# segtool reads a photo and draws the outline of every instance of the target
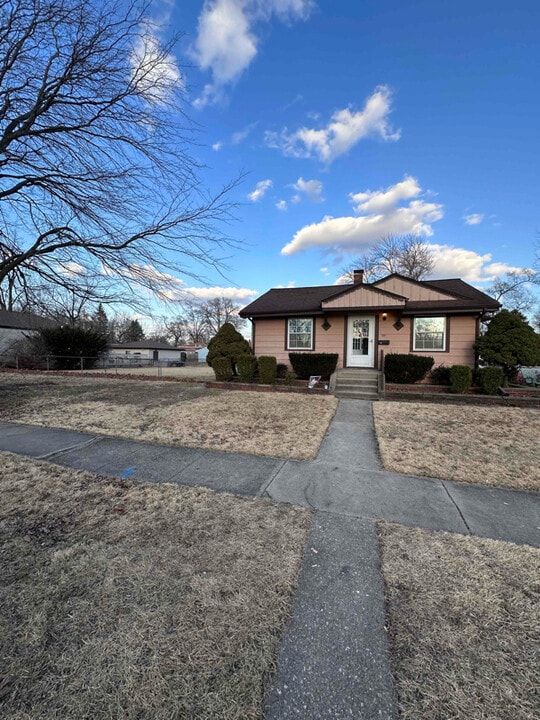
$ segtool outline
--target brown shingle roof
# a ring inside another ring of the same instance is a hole
[[[297,288],[275,288],[268,291],[239,312],[241,317],[248,317],[256,315],[292,315],[300,313],[322,313],[321,306],[322,301],[346,291],[351,286],[332,286],[317,286]]]
[[[321,305],[323,301],[354,290],[354,285],[345,285],[317,286],[298,288],[277,288],[271,289],[240,311],[240,317],[275,316],[292,316],[302,314],[324,314]],[[501,306],[497,301],[463,281],[456,278],[449,279],[422,281],[412,281],[418,284],[433,288],[451,295],[448,300],[426,301],[407,301],[405,311],[419,310],[423,311],[434,310],[496,310]],[[401,297],[379,288],[374,284],[365,284],[370,288],[390,297]]]
[[[141,349],[164,350],[181,350],[184,348],[177,348],[166,343],[147,340],[143,340],[141,341],[137,341],[122,343],[111,344],[109,347],[115,349]]]
[[[425,283],[435,288],[459,297],[470,300],[484,308],[497,309],[500,307],[500,303],[488,295],[458,278],[451,279],[429,280]]]
[[[57,323],[51,319],[45,318],[30,312],[18,312],[14,311],[0,310],[0,327],[27,330],[37,330],[41,328],[57,327]]]

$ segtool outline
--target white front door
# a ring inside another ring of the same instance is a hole
[[[375,316],[350,316],[348,320],[347,363],[347,366],[364,367],[374,367],[374,346],[375,324]]]

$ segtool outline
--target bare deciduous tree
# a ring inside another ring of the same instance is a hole
[[[389,235],[382,238],[373,248],[357,258],[346,267],[342,269],[342,278],[344,282],[352,282],[352,274],[354,269],[364,269],[364,279],[369,282],[389,274],[398,273],[407,277],[418,280],[425,278],[433,270],[434,262],[428,245],[422,237],[412,234],[406,235]]]
[[[205,345],[210,336],[205,316],[200,305],[194,302],[189,302],[185,301],[181,311],[178,315],[164,322],[170,337],[177,346],[180,343],[188,343],[194,345]]]
[[[218,297],[207,301],[200,307],[210,335],[215,336],[224,323],[230,323],[237,330],[246,322],[238,314],[240,307],[236,306],[231,299],[223,297]]]
[[[500,302],[508,310],[516,310],[522,313],[529,314],[533,312],[538,301],[537,297],[531,289],[534,284],[538,284],[540,281],[539,273],[532,269],[517,270],[510,271],[503,276],[497,277],[489,288],[487,288],[486,292]]]
[[[89,279],[98,278],[99,298],[118,291],[119,284],[128,295],[142,285],[153,290],[166,286],[175,271],[197,277],[197,271],[190,262],[219,265],[220,246],[227,241],[215,231],[215,223],[229,214],[230,206],[225,197],[228,187],[211,196],[199,181],[200,166],[186,151],[195,139],[182,109],[183,81],[172,54],[173,41],[161,43],[154,27],[136,2],[85,0],[11,0],[0,5],[0,285],[5,305],[13,304],[14,293],[24,290],[24,285],[37,279],[64,285],[72,268]]]
[[[25,308],[37,314],[54,320],[61,324],[73,327],[82,326],[88,323],[95,308],[93,301],[94,297],[92,285],[87,287],[83,283],[76,291],[71,287],[62,287],[49,284],[31,288],[26,300]]]
[[[186,324],[186,320],[182,317],[177,318],[169,319],[170,320],[164,319],[163,324],[168,341],[169,339],[175,347],[181,344],[185,344],[188,333],[188,329]]]
[[[164,325],[171,340],[177,345],[181,343],[187,343],[195,345],[206,344],[210,338],[214,336],[225,323],[230,323],[237,329],[243,325],[244,321],[238,314],[239,309],[230,298],[217,297],[205,302],[188,301],[184,300],[182,310],[177,316],[164,321]]]

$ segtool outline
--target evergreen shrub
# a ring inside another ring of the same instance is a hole
[[[451,383],[450,374],[451,370],[450,366],[440,365],[431,370],[431,379],[435,384],[440,385],[445,385],[449,386]]]
[[[208,342],[208,352],[206,360],[208,365],[213,367],[214,358],[225,357],[229,359],[232,374],[236,376],[236,364],[240,355],[249,354],[253,354],[250,346],[247,340],[229,323],[225,323],[214,337]]]
[[[241,382],[253,383],[257,366],[257,361],[254,355],[248,354],[244,354],[237,357],[237,369]]]
[[[259,356],[258,359],[259,383],[264,384],[274,384],[277,376],[277,362],[275,356]]]
[[[484,363],[491,365],[497,365],[503,368],[505,384],[515,376],[519,365],[532,366],[540,363],[540,334],[536,333],[524,316],[516,310],[502,310],[490,320],[486,333],[478,338],[475,344],[475,349]]]
[[[44,345],[45,353],[53,356],[57,356],[54,360],[55,369],[64,370],[77,369],[81,368],[81,356],[83,360],[83,369],[89,369],[94,367],[98,357],[107,347],[107,338],[98,332],[80,327],[67,326],[41,329],[40,335]]]
[[[400,384],[415,383],[423,379],[433,366],[434,362],[434,358],[429,356],[422,356],[410,354],[405,354],[389,353],[385,358],[384,371],[387,382]]]
[[[289,359],[296,376],[301,379],[309,379],[310,376],[320,376],[324,379],[329,379],[336,368],[338,360],[338,353],[289,353]]]
[[[497,393],[497,389],[504,383],[504,372],[502,367],[494,366],[487,366],[479,370],[480,385],[482,393],[490,395],[493,395]]]
[[[216,380],[220,382],[226,382],[230,381],[233,375],[232,370],[232,366],[230,358],[224,357],[215,357],[212,364],[212,368],[215,374]]]
[[[450,375],[451,379],[451,393],[462,393],[470,389],[472,382],[472,370],[469,366],[459,365],[455,365],[451,367]]]
[[[284,379],[289,371],[289,369],[287,365],[283,363],[278,363],[277,366],[277,378]]]
[[[296,374],[292,371],[288,370],[285,375],[284,380],[284,384],[291,387],[296,379]]]

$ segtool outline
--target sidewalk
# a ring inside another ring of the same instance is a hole
[[[540,498],[536,493],[489,488],[386,472],[380,467],[370,402],[342,399],[316,460],[308,462],[155,445],[54,429],[0,423],[0,449],[91,472],[154,482],[165,481],[252,496],[261,496],[312,508],[317,511],[308,544],[289,623],[279,655],[277,672],[268,698],[266,714],[268,720],[287,718],[395,718],[397,713],[384,626],[384,596],[375,521],[381,519],[424,528],[470,534],[540,547]]]
[[[0,449],[88,471],[154,482],[165,481],[194,486],[200,485],[216,490],[251,496],[262,496],[339,515],[368,519],[383,519],[411,526],[469,534],[540,547],[540,498],[538,493],[496,488],[393,473],[381,470],[371,411],[371,402],[342,399],[315,461],[308,462],[169,446],[164,446],[56,429],[0,422]]]

